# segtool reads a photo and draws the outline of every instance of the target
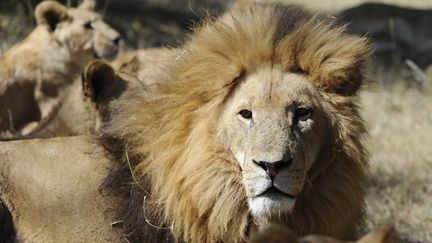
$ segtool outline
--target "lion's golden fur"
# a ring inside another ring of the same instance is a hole
[[[165,80],[147,94],[119,105],[117,116],[108,127],[105,135],[107,140],[118,147],[125,148],[121,162],[108,178],[108,185],[122,179],[120,190],[128,190],[126,207],[136,206],[139,217],[149,220],[155,225],[169,227],[178,241],[197,242],[243,242],[256,227],[248,212],[244,189],[241,183],[241,171],[230,152],[216,139],[215,132],[223,102],[236,85],[239,77],[263,67],[275,67],[290,72],[304,73],[321,91],[324,98],[322,102],[331,120],[333,137],[328,138],[328,149],[322,153],[310,172],[307,184],[297,201],[291,216],[283,217],[273,220],[291,227],[297,234],[318,233],[340,238],[351,238],[355,229],[363,224],[364,198],[363,185],[367,168],[366,153],[361,141],[365,128],[357,110],[356,92],[363,80],[364,63],[369,53],[369,47],[366,39],[345,34],[344,28],[335,26],[329,18],[308,15],[295,7],[254,5],[235,9],[218,20],[207,22],[198,28],[185,45],[183,54],[168,71]],[[125,223],[132,235],[148,224],[142,219],[128,220],[126,215]],[[146,196],[144,201],[139,201],[140,196],[134,196],[138,190]],[[113,137],[122,141],[124,146],[112,141]],[[147,231],[143,237],[150,241],[151,234]],[[133,178],[128,175],[130,165],[133,170]],[[125,182],[130,182],[131,188],[124,189]],[[148,215],[142,215],[142,202]],[[118,150],[114,155],[121,158]],[[136,200],[140,203],[134,203],[129,200]],[[152,227],[147,228],[160,232]]]

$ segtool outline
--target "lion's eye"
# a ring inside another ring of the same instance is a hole
[[[89,29],[93,29],[93,26],[91,21],[89,21],[84,24],[84,28]]]
[[[245,109],[244,109],[240,111],[239,114],[239,115],[245,119],[251,119],[252,117],[252,111]]]
[[[312,112],[311,109],[305,108],[297,108],[295,111],[295,117],[299,120],[305,120],[309,118]]]

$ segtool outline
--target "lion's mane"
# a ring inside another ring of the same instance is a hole
[[[333,136],[328,138],[328,148],[318,159],[311,170],[304,190],[298,199],[292,214],[275,220],[287,225],[299,234],[316,233],[345,238],[351,237],[354,230],[363,223],[365,173],[367,169],[366,152],[360,141],[365,131],[363,123],[358,113],[356,92],[363,80],[364,63],[369,53],[369,46],[366,39],[345,34],[344,28],[334,25],[331,18],[312,16],[297,8],[271,5],[252,5],[237,8],[216,20],[210,20],[198,27],[185,45],[182,53],[167,69],[167,73],[161,80],[161,84],[148,92],[119,105],[113,121],[107,126],[104,136],[105,144],[116,160],[103,188],[118,190],[125,201],[120,212],[130,239],[152,242],[174,238],[179,241],[202,242],[242,242],[257,227],[248,212],[246,197],[241,181],[241,169],[230,153],[218,140],[215,133],[223,102],[243,74],[252,73],[259,68],[268,66],[277,67],[287,71],[307,74],[312,82],[321,89],[324,97],[323,102],[331,119]]]

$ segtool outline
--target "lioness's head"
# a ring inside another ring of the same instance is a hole
[[[55,1],[44,1],[37,6],[35,10],[35,15],[38,25],[44,26],[54,40],[62,46],[67,48],[74,57],[79,59],[84,63],[95,58],[109,58],[113,57],[117,54],[121,38],[120,34],[103,21],[102,16],[94,11],[95,3],[93,0],[85,0],[76,8],[69,8]]]
[[[327,126],[320,103],[320,93],[312,84],[306,75],[291,73],[278,69],[268,69],[260,70],[243,78],[228,98],[223,112],[221,126],[224,143],[233,154],[242,169],[242,179],[246,192],[251,213],[258,217],[291,210],[304,185],[307,173],[316,159],[322,145]]]

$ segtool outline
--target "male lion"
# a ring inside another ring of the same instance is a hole
[[[371,50],[366,39],[344,33],[344,28],[336,26],[330,18],[309,15],[298,8],[249,3],[235,9],[214,22],[208,22],[198,29],[184,47],[182,55],[150,93],[120,104],[105,133],[105,145],[118,162],[112,169],[104,187],[123,196],[123,209],[119,209],[119,218],[124,224],[130,241],[156,242],[164,238],[190,242],[242,242],[252,232],[269,223],[277,223],[288,226],[297,234],[321,234],[349,240],[363,223],[365,173],[367,169],[366,152],[361,142],[365,129],[357,108],[357,92],[363,82],[363,68]]]
[[[13,133],[17,133],[30,122],[39,121],[49,113],[57,101],[58,96],[64,86],[70,84],[82,71],[88,62],[96,58],[113,57],[117,52],[120,39],[120,35],[103,21],[101,16],[93,11],[94,5],[93,0],[86,0],[77,8],[68,8],[54,1],[44,1],[35,8],[35,16],[38,24],[36,28],[31,32],[27,38],[13,47],[0,58],[0,132],[8,131]]]
[[[109,162],[92,139],[74,138],[6,143],[0,144],[0,154],[5,161],[0,164],[1,179],[0,196],[10,210],[16,227],[17,234],[34,241],[68,241],[93,242],[110,241],[122,234],[131,242],[245,242],[250,234],[263,229],[270,223],[280,224],[291,229],[296,235],[321,234],[344,240],[353,238],[356,230],[363,225],[365,172],[367,168],[366,152],[361,142],[365,129],[357,108],[357,92],[363,81],[363,66],[370,50],[366,39],[345,34],[342,27],[335,26],[330,18],[312,16],[295,7],[250,4],[232,11],[220,19],[203,24],[180,51],[181,55],[167,67],[165,75],[142,95],[133,96],[117,105],[103,135],[102,141],[113,161]],[[69,161],[75,161],[76,167],[71,171]],[[111,223],[115,228],[109,229]]]

